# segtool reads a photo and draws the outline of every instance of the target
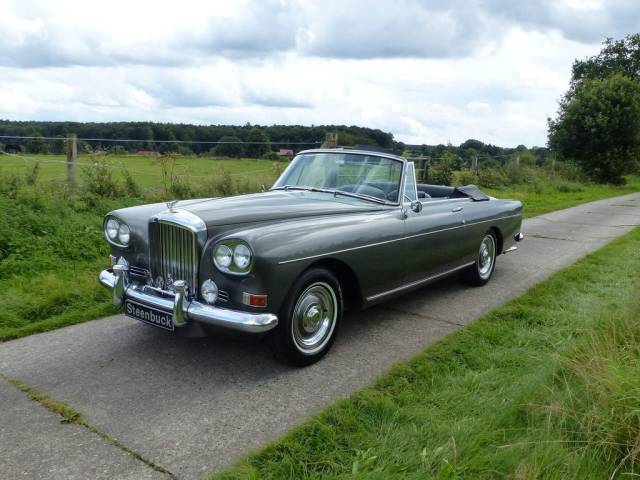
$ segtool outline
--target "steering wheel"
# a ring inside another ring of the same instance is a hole
[[[386,195],[387,200],[392,201],[397,201],[398,191],[399,190],[395,189],[391,191]]]

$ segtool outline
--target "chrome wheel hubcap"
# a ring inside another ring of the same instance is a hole
[[[292,334],[295,345],[303,354],[314,354],[321,350],[330,339],[335,327],[337,312],[337,299],[332,287],[323,282],[318,282],[307,287],[297,300],[293,313],[292,326]]]
[[[488,278],[492,271],[495,259],[495,242],[493,236],[487,234],[484,238],[480,246],[478,262],[478,270],[480,277],[484,279]]]

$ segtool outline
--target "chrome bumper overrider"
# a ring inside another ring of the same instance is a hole
[[[149,288],[143,285],[132,284],[129,282],[128,267],[124,265],[114,265],[113,268],[101,271],[98,277],[101,284],[112,291],[114,305],[121,307],[126,299],[139,303],[167,312],[172,312],[172,318],[175,327],[181,327],[192,321],[233,330],[252,333],[259,333],[269,331],[278,325],[278,319],[276,315],[269,313],[253,313],[221,308],[188,299],[185,294],[184,282],[175,280],[174,285],[176,291],[174,297],[161,296]]]

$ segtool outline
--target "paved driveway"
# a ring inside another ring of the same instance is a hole
[[[263,342],[215,338],[200,340],[181,339],[119,315],[0,344],[0,372],[75,408],[91,424],[132,451],[181,478],[196,478],[232,462],[237,457],[277,436],[323,406],[367,384],[396,361],[402,360],[525,290],[556,271],[640,224],[640,192],[551,213],[525,221],[526,239],[517,252],[499,258],[493,281],[485,288],[464,287],[454,279],[445,280],[384,305],[348,316],[331,353],[320,363],[304,369],[290,369],[275,362]],[[81,426],[61,424],[59,418],[0,378],[0,471],[8,478],[162,478],[168,476]]]

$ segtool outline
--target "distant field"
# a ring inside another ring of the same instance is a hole
[[[164,172],[175,176],[196,187],[207,179],[228,173],[236,180],[251,180],[252,182],[263,183],[269,188],[287,164],[283,162],[255,159],[234,159],[210,157],[167,157],[163,159],[131,155],[117,156],[112,155],[98,156],[80,154],[76,168],[78,181],[82,183],[83,169],[90,168],[98,162],[105,162],[113,171],[113,175],[116,180],[122,180],[122,174],[125,170],[132,174],[138,184],[145,188],[160,188],[163,184]],[[18,156],[0,155],[0,174],[27,175],[37,162],[40,166],[39,179],[45,181],[66,179],[66,157],[62,155],[43,155],[26,154]]]

